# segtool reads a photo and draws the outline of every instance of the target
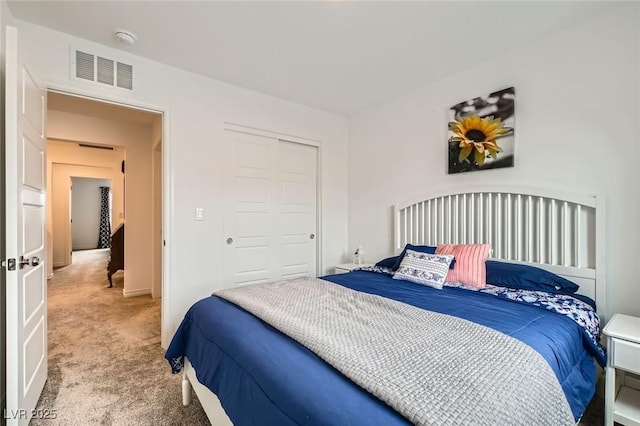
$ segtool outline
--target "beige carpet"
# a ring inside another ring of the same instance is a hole
[[[48,421],[34,420],[31,425],[189,425],[210,424],[195,396],[189,408],[181,405],[181,376],[171,374],[160,346],[160,301],[149,296],[122,298],[122,273],[114,274],[114,288],[109,289],[106,277],[107,250],[74,252],[72,266],[56,270],[54,278],[48,282],[49,312],[49,377],[38,405],[39,409],[56,409],[57,419]],[[603,398],[596,397],[585,414],[580,424],[588,426],[603,425]]]
[[[164,351],[160,348],[160,300],[145,296],[126,298],[122,296],[122,271],[114,276],[114,288],[108,288],[106,269],[109,253],[108,249],[73,252],[73,265],[55,271],[54,278],[48,281],[48,308],[49,370],[48,379],[38,405],[39,409],[56,409],[56,420],[32,420],[31,425],[194,425],[209,423],[195,395],[191,406],[183,407],[181,401],[181,376],[171,374],[169,365],[163,358]]]

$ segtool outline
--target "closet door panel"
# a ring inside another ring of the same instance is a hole
[[[279,145],[279,208],[281,257],[279,267],[281,277],[316,276],[317,192],[317,147],[282,141]]]
[[[285,278],[316,275],[317,239],[317,148],[267,137],[226,130],[224,153],[226,160],[224,191],[224,286],[229,287],[264,282]]]
[[[227,131],[224,152],[226,165],[224,187],[224,230],[225,234],[224,267],[225,287],[263,282],[270,280],[270,249],[274,225],[269,217],[272,194],[272,166],[277,154],[277,144],[272,139],[236,132]]]

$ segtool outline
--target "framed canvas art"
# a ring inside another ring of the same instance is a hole
[[[515,91],[514,86],[458,103],[449,109],[449,152],[448,159],[449,163],[448,172],[450,174],[514,166],[514,146],[515,124],[514,118],[515,100]]]

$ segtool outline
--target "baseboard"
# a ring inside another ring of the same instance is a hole
[[[47,280],[49,280],[53,278],[54,277],[54,273],[51,273],[47,275]]]
[[[53,268],[57,268],[67,266],[67,263],[65,262],[56,262],[58,263],[53,263]]]
[[[127,291],[123,289],[123,296],[126,297],[134,297],[146,295],[151,295],[151,290],[150,288],[148,289],[144,289],[131,291]]]

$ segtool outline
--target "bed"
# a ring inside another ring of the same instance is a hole
[[[579,284],[576,295],[553,292],[541,299],[531,299],[533,292],[490,286],[481,290],[453,283],[438,289],[396,279],[386,267],[365,268],[346,274],[324,276],[320,282],[305,282],[304,293],[318,285],[339,292],[338,300],[364,297],[409,307],[411,315],[430,315],[473,323],[496,334],[488,340],[504,336],[533,351],[542,359],[566,399],[572,422],[578,421],[593,396],[598,375],[597,364],[603,365],[606,356],[599,344],[598,315],[604,317],[603,251],[600,245],[604,210],[598,198],[527,189],[502,187],[432,193],[415,201],[396,205],[394,219],[394,252],[400,254],[408,243],[419,245],[489,243],[492,249],[491,257],[512,264],[536,265]],[[283,334],[295,335],[276,321],[271,325],[248,305],[243,305],[223,293],[198,301],[187,313],[166,354],[175,372],[183,370],[183,403],[189,404],[193,387],[212,424],[274,424],[367,424],[396,425],[416,423],[428,424],[431,413],[413,415],[413,405],[387,396],[387,377],[381,374],[379,383],[363,381],[330,353],[316,352],[312,339],[303,344]],[[478,388],[473,393],[467,407],[446,405],[456,392],[445,384],[422,398],[439,411],[451,410],[446,417],[436,417],[434,422],[492,424],[498,417],[481,417],[480,411],[499,410],[505,403],[496,403],[496,397],[478,396]],[[452,363],[425,356],[437,371],[423,374],[433,376],[433,381],[460,380],[465,391],[507,371],[525,369],[510,362],[502,367],[480,373],[481,380],[458,376],[456,368],[447,374],[441,373]],[[569,306],[594,306],[578,313],[559,314]],[[488,351],[474,369],[490,364]],[[447,331],[446,336],[456,342],[464,339]],[[479,414],[469,414],[473,405],[479,406]],[[398,371],[387,372],[393,382]],[[556,408],[549,408],[548,416],[554,415]],[[537,368],[529,377],[538,376]]]

